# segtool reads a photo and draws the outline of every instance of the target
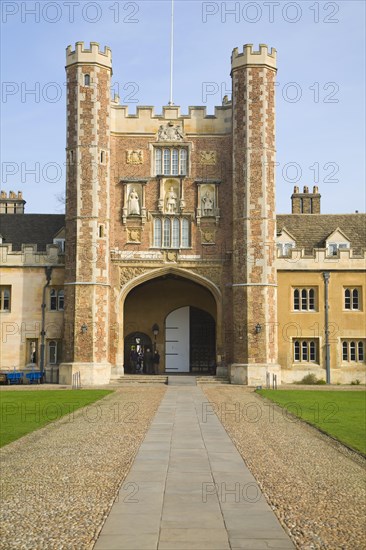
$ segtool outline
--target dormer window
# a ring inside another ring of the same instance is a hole
[[[328,243],[328,255],[331,256],[337,256],[340,249],[349,249],[349,243]]]
[[[59,246],[60,253],[64,254],[65,252],[65,239],[61,238],[55,238],[54,240],[53,238],[53,243]]]
[[[292,235],[284,226],[277,235],[277,243],[276,241],[277,255],[279,257],[289,257],[291,254],[291,250],[295,248],[296,244],[296,241],[293,235]]]
[[[186,175],[187,173],[187,149],[183,148],[155,148],[155,175],[165,175],[169,176]]]
[[[295,246],[296,245],[292,242],[285,242],[281,243],[277,243],[278,256],[282,257],[286,257],[290,256],[291,252],[291,248],[292,250]]]
[[[331,233],[326,240],[327,255],[333,257],[339,255],[339,250],[346,249],[350,249],[350,244],[351,246],[350,240],[346,234],[342,231],[339,227]]]

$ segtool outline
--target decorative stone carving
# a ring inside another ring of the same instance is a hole
[[[141,242],[141,230],[137,228],[128,228],[128,241],[130,242],[137,243]]]
[[[211,190],[207,189],[206,190],[204,194],[201,199],[202,205],[202,210],[203,216],[213,216],[214,214],[214,194]]]
[[[147,269],[149,268],[137,267],[121,267],[120,270],[120,285],[121,287],[131,280],[151,270]]]
[[[124,204],[122,210],[122,220],[124,225],[126,225],[128,219],[140,219],[143,226],[146,221],[146,217],[147,215],[145,203],[145,181],[126,181],[123,186]]]
[[[182,130],[180,125],[175,125],[170,121],[168,124],[160,126],[158,132],[158,141],[183,141],[183,135]]]
[[[140,215],[140,199],[135,187],[133,187],[130,192],[128,198],[128,214],[129,216],[134,215]]]
[[[178,256],[177,252],[171,251],[166,251],[165,254],[165,261],[168,262],[177,262]]]
[[[216,165],[216,151],[201,151],[200,154],[200,163],[204,165]]]
[[[211,229],[204,229],[206,230],[202,230],[202,243],[205,244],[214,244],[215,240],[215,231]]]
[[[204,267],[190,268],[189,271],[193,272],[211,281],[218,287],[220,287],[221,281],[221,268],[217,267],[214,267],[206,266]]]
[[[177,195],[174,190],[173,186],[172,185],[166,195],[166,212],[169,213],[175,213],[177,210]]]
[[[161,213],[170,214],[175,214],[183,212],[185,207],[185,203],[183,195],[183,188],[182,184],[178,179],[174,178],[161,178],[160,181],[159,197],[158,204],[158,209]]]
[[[220,216],[220,212],[218,206],[218,186],[219,182],[214,182],[210,183],[197,181],[197,186],[198,190],[197,197],[197,206],[196,213],[197,225],[200,226],[202,218],[214,218],[216,225],[218,225]]]
[[[138,165],[143,163],[143,151],[141,150],[127,150],[127,164],[129,164]]]

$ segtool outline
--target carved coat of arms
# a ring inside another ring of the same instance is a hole
[[[206,165],[215,165],[216,163],[216,151],[201,151],[200,154],[200,163]]]
[[[183,140],[183,135],[182,130],[180,125],[175,125],[171,122],[169,122],[169,123],[165,125],[161,125],[158,131],[158,140],[161,141],[179,141]]]
[[[128,150],[127,153],[127,163],[135,165],[142,164],[143,160],[143,151],[141,150]]]

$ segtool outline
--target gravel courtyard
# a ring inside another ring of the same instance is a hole
[[[166,387],[145,387],[136,386],[119,389],[102,400],[61,419],[8,445],[0,450],[1,466],[1,534],[0,549],[49,550],[91,550],[123,480],[126,476],[153,417],[166,391]],[[236,386],[207,386],[200,386],[212,405],[202,407],[202,415],[217,414],[261,488],[276,514],[300,550],[366,550],[366,460],[302,422],[286,415],[279,407],[263,400],[251,390]]]
[[[291,534],[299,549],[304,550],[322,549],[361,550],[366,548],[366,460],[302,422],[286,416],[280,408],[263,400],[252,391],[237,386],[215,387],[203,386],[204,393],[212,404],[211,411],[204,411],[204,415],[215,411],[256,479],[281,522]]]
[[[77,411],[0,449],[1,469],[1,549],[58,550],[80,550],[92,548],[97,534],[141,443],[165,392],[166,387],[124,387],[98,402]]]

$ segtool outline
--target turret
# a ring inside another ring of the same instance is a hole
[[[252,44],[247,44],[240,53],[237,48],[232,52],[231,65],[233,100],[233,281],[233,312],[236,331],[233,343],[233,363],[231,369],[231,378],[233,382],[253,384],[264,384],[267,372],[280,372],[277,360],[276,318],[277,314],[277,279],[275,263],[276,218],[275,213],[275,97],[276,50],[261,44],[258,51],[254,51]]]
[[[111,51],[107,46],[102,52],[97,43],[93,42],[85,49],[83,42],[77,42],[74,50],[69,46],[66,51],[67,97],[67,149],[66,217],[65,294],[65,338],[64,361],[60,368],[60,383],[70,383],[73,372],[80,371],[82,383],[103,383],[109,381],[110,369],[108,358],[109,265],[109,230],[110,208],[109,199],[110,167],[110,82],[112,71],[112,60]]]

